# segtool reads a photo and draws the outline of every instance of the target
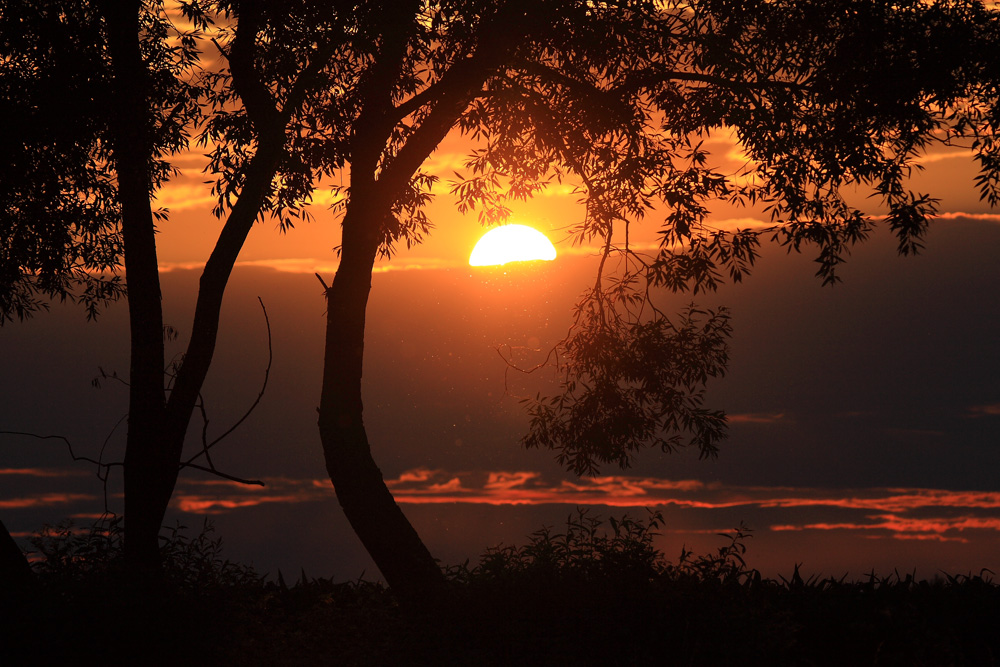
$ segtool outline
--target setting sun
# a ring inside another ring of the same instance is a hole
[[[556,251],[553,245],[543,233],[526,225],[510,224],[492,229],[481,237],[470,255],[469,264],[473,266],[485,266],[506,264],[510,262],[540,260],[553,260],[556,256]]]

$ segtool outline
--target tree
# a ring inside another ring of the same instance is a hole
[[[452,189],[461,211],[478,208],[482,223],[503,221],[508,201],[530,197],[555,179],[574,178],[587,215],[574,233],[580,241],[599,240],[604,249],[595,284],[577,305],[575,325],[558,347],[561,394],[529,404],[532,422],[524,445],[553,449],[560,461],[578,473],[594,472],[603,463],[627,466],[637,450],[652,444],[668,451],[687,444],[713,456],[726,427],[724,413],[703,408],[703,385],[726,369],[727,314],[692,309],[671,320],[655,305],[655,289],[712,290],[726,274],[737,282],[752,268],[762,236],[795,249],[816,245],[822,281],[830,283],[852,244],[866,239],[876,220],[845,202],[842,189],[857,184],[872,187],[904,254],[917,251],[935,200],[906,188],[906,177],[928,143],[969,140],[982,166],[982,195],[995,204],[998,189],[996,14],[977,2],[737,2],[710,0],[694,2],[570,2],[510,0],[498,3],[456,1],[395,3],[392,16],[371,27],[372,50],[357,54],[358,82],[343,94],[360,102],[350,123],[350,189],[343,211],[342,261],[327,294],[328,324],[319,426],[329,473],[348,518],[392,587],[407,595],[420,596],[439,587],[441,573],[390,495],[373,460],[363,422],[361,389],[365,312],[374,260],[399,240],[414,241],[429,227],[420,210],[436,177],[420,172],[420,166],[449,131],[463,132],[478,143]],[[774,224],[765,229],[714,230],[705,219],[712,199],[766,207]],[[723,127],[733,129],[749,161],[738,175],[714,172],[698,139]],[[662,208],[660,248],[649,257],[629,247],[629,226]]]
[[[4,2],[0,12],[3,58],[4,118],[18,119],[20,131],[5,134],[5,153],[11,157],[2,178],[0,321],[28,316],[52,298],[81,300],[92,318],[102,304],[127,292],[130,324],[129,421],[124,465],[126,560],[141,571],[156,570],[159,560],[158,535],[180,468],[192,467],[217,473],[204,451],[209,466],[181,459],[185,435],[214,353],[222,298],[235,260],[254,222],[269,213],[287,226],[303,197],[298,182],[316,178],[337,155],[298,154],[303,116],[325,95],[319,73],[333,62],[334,52],[323,37],[328,26],[307,3],[285,7],[291,14],[262,28],[263,3],[216,3],[207,9],[194,0],[166,8],[162,2],[137,0],[125,6],[99,0],[52,0],[29,4]],[[203,272],[187,350],[182,360],[167,369],[155,236],[157,223],[166,221],[168,211],[151,209],[152,196],[174,173],[168,158],[187,148],[193,132],[208,146],[220,204],[213,211],[226,222]],[[213,70],[202,47],[208,30],[223,64]],[[125,266],[124,286],[116,272]]]

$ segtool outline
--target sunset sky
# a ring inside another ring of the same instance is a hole
[[[805,572],[835,575],[917,570],[919,576],[1000,568],[1000,314],[995,256],[1000,247],[1000,212],[989,211],[972,186],[975,167],[965,152],[940,149],[927,157],[913,187],[940,198],[941,214],[920,257],[900,258],[886,233],[857,248],[836,287],[820,287],[811,258],[769,248],[747,283],[696,297],[699,304],[732,308],[734,332],[729,374],[710,384],[710,406],[729,412],[731,432],[717,460],[699,461],[695,452],[642,452],[635,467],[581,479],[559,469],[549,453],[519,447],[528,420],[517,399],[544,387],[550,377],[506,372],[503,356],[531,366],[566,332],[572,303],[593,279],[594,249],[570,245],[566,232],[582,215],[570,185],[560,186],[515,209],[513,219],[548,234],[560,254],[555,261],[482,268],[468,267],[468,256],[483,231],[473,214],[461,216],[454,209],[446,181],[465,156],[465,143],[452,137],[436,151],[427,167],[442,178],[429,213],[437,228],[427,242],[377,267],[368,319],[365,416],[375,456],[392,490],[435,556],[447,563],[459,562],[499,543],[519,542],[542,525],[558,525],[580,505],[602,516],[660,510],[666,519],[659,545],[671,559],[685,546],[704,552],[722,544],[716,534],[744,524],[753,530],[747,563],[768,575],[789,574],[798,562]],[[261,407],[212,456],[221,470],[266,482],[264,487],[242,487],[195,471],[183,472],[169,520],[196,527],[210,515],[231,556],[265,570],[349,578],[376,571],[343,518],[324,472],[316,422],[321,370],[324,302],[314,271],[331,280],[339,231],[322,193],[313,208],[315,220],[281,235],[270,221],[257,225],[245,248],[227,296],[217,357],[205,388],[210,435],[222,432],[255,400],[267,362],[267,339],[257,297],[266,305],[273,335],[273,367]],[[127,391],[112,379],[90,386],[100,368],[128,375],[127,318],[121,303],[90,324],[81,310],[61,304],[29,321],[1,328],[0,429],[67,437],[81,455],[121,460]],[[83,522],[103,511],[104,488],[86,464],[71,462],[62,441],[0,435],[0,518],[19,537],[70,516]],[[197,152],[178,160],[185,173],[159,194],[158,203],[172,214],[158,236],[166,318],[181,334],[168,353],[179,354],[188,331],[198,277],[218,230]],[[705,142],[721,170],[737,169],[742,158],[729,137],[719,136]],[[726,228],[762,224],[761,212],[719,207],[712,223]],[[638,246],[656,242],[654,214],[631,237]],[[120,469],[113,469],[107,504],[120,512]],[[202,425],[194,424],[187,445],[195,451]],[[670,297],[678,308],[693,300],[689,294]]]

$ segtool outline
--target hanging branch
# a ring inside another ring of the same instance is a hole
[[[124,467],[124,462],[120,461],[104,462],[103,457],[105,449],[114,432],[128,416],[124,415],[114,426],[102,445],[100,458],[96,459],[76,454],[69,439],[61,435],[43,435],[27,432],[0,430],[0,435],[10,435],[30,437],[42,440],[62,440],[66,445],[71,457],[74,462],[84,462],[92,464],[97,468],[96,475],[102,482],[104,501],[104,514],[116,514],[109,509],[108,494],[108,485],[110,469],[114,467]]]
[[[236,477],[222,472],[216,469],[209,455],[209,450],[227,437],[243,423],[258,406],[266,390],[273,359],[272,335],[268,315],[262,300],[259,296],[258,298],[263,314],[267,333],[268,351],[268,360],[262,386],[256,398],[244,414],[229,428],[209,443],[207,433],[207,429],[209,421],[203,398],[199,393],[198,407],[201,413],[203,421],[202,434],[202,447],[200,451],[187,460],[180,463],[180,468],[189,467],[211,473],[224,478],[244,484],[264,486],[264,482],[257,480],[249,480]],[[193,462],[203,455],[209,466],[198,465]]]

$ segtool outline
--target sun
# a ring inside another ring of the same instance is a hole
[[[470,256],[469,261],[470,266],[479,266],[502,265],[510,262],[540,260],[553,260],[556,256],[556,251],[553,245],[543,233],[529,226],[518,224],[508,224],[490,230],[479,239]]]

